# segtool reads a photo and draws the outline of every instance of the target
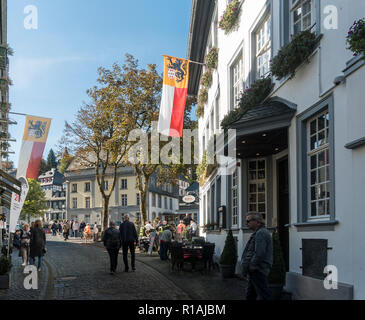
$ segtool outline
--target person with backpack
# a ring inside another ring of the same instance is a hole
[[[118,261],[118,256],[119,250],[121,246],[121,239],[120,232],[119,230],[115,228],[115,224],[112,220],[109,224],[109,228],[105,230],[102,241],[103,241],[104,245],[108,252],[110,259],[110,274],[112,275],[116,272]]]
[[[133,223],[129,221],[129,215],[125,213],[124,218],[124,222],[121,224],[120,229],[120,233],[122,245],[123,253],[123,259],[125,267],[125,272],[128,272],[129,268],[128,263],[128,248],[129,248],[131,255],[131,262],[132,270],[135,271],[135,244],[138,240],[136,229]]]

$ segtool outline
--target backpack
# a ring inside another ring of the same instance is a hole
[[[111,229],[110,232],[111,233],[110,238],[110,247],[117,248],[121,247],[120,246],[120,235],[119,231],[115,229]]]

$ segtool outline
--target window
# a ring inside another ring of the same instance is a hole
[[[249,161],[248,166],[249,171],[248,174],[248,211],[255,211],[261,213],[264,219],[266,219],[266,206],[267,208],[266,201],[266,162],[263,158]]]
[[[152,207],[156,207],[156,195],[154,194],[152,194]]]
[[[162,208],[162,202],[161,195],[158,195],[158,208]]]
[[[299,34],[299,33],[308,29],[314,24],[315,20],[315,16],[313,8],[314,8],[314,0],[291,0],[291,16],[292,30],[292,34],[295,35]]]
[[[215,101],[215,127],[216,129],[220,129],[220,125],[219,112],[219,96],[218,96]]]
[[[127,179],[121,179],[121,189],[127,189]]]
[[[167,209],[168,209],[167,202],[167,197],[164,197],[164,208]]]
[[[128,203],[127,205],[127,194],[122,194],[121,196],[122,204],[121,202],[122,207],[127,207]]]
[[[90,197],[86,197],[85,200],[85,208],[90,208]]]
[[[77,208],[77,198],[72,198],[72,208],[75,209]]]
[[[172,198],[170,198],[169,201],[170,206],[170,210],[172,210]]]
[[[72,184],[72,193],[76,193],[77,191],[77,184]]]
[[[90,192],[90,184],[91,183],[87,182],[85,184],[85,192]]]
[[[329,114],[327,110],[308,120],[307,127],[307,151],[308,177],[309,193],[310,205],[308,218],[311,219],[329,217],[330,207],[330,171],[329,138]]]
[[[108,181],[104,181],[104,190],[108,190]]]
[[[233,172],[232,177],[232,226],[237,226],[238,224],[238,181],[237,170],[236,168]]]
[[[139,206],[140,204],[140,195],[138,192],[136,195],[136,205]]]
[[[241,57],[236,60],[236,61],[231,68],[232,82],[232,103],[233,109],[237,108],[239,105],[240,95],[243,89],[243,79],[242,81],[243,75],[243,62],[242,57]]]
[[[268,75],[270,71],[271,44],[271,38],[270,34],[271,30],[271,20],[268,16],[261,25],[256,33],[256,64],[257,62],[256,69],[257,74],[256,77],[257,79]]]

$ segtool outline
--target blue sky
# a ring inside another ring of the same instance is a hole
[[[63,132],[65,120],[72,122],[77,111],[84,101],[89,101],[85,91],[96,83],[98,66],[109,67],[115,62],[123,62],[125,53],[130,53],[138,59],[142,67],[149,63],[157,64],[158,68],[162,73],[163,54],[185,58],[190,19],[191,0],[141,0],[137,1],[117,0],[10,0],[8,4],[8,42],[15,52],[14,56],[10,58],[10,76],[14,84],[10,89],[11,111],[53,118],[44,155],[46,159],[50,147],[54,149]],[[16,153],[10,157],[17,167],[25,120],[25,116],[9,115],[19,124],[10,126],[10,134],[18,141],[10,148]],[[29,5],[35,5],[38,10],[38,30],[26,30],[24,26],[24,8]]]

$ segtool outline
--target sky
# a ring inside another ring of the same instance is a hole
[[[163,53],[185,59],[186,55],[192,0],[141,0],[137,1],[119,0],[9,0],[8,5],[8,25],[7,40],[15,55],[9,58],[9,73],[14,85],[10,87],[9,97],[12,112],[24,113],[52,119],[49,135],[43,156],[46,160],[50,148],[56,151],[57,143],[63,133],[65,121],[72,122],[78,110],[89,99],[85,91],[96,84],[98,66],[110,68],[114,62],[123,63],[125,54],[129,53],[139,60],[141,68],[150,63],[156,64],[161,74],[163,66]],[[16,152],[9,157],[17,168],[22,136],[24,131],[25,117],[11,114],[10,118],[18,123],[9,127],[9,132],[18,142],[11,142],[11,151]],[[38,12],[38,29],[26,29],[24,21],[29,14],[23,12],[28,5],[34,5]]]

